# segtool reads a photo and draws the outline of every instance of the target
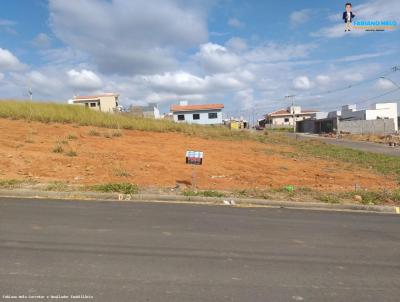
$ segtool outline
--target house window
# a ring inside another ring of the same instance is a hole
[[[284,121],[286,123],[290,122],[289,121],[289,118],[285,118]]]
[[[217,119],[218,117],[217,113],[213,112],[211,113],[209,113],[208,116],[209,119]]]
[[[95,103],[90,103],[90,107],[96,107],[97,104]]]
[[[184,121],[185,120],[185,116],[182,114],[180,115],[178,115],[178,121]]]
[[[199,120],[200,118],[200,114],[193,114],[193,120]]]

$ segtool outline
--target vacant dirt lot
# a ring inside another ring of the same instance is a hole
[[[54,181],[64,181],[73,184],[92,184],[114,182],[132,182],[141,186],[162,187],[173,187],[178,183],[191,184],[192,167],[185,164],[185,150],[202,150],[205,154],[204,165],[196,169],[198,187],[202,189],[217,189],[222,190],[254,188],[279,188],[286,185],[292,185],[328,191],[342,191],[354,189],[355,183],[364,188],[393,188],[397,185],[394,180],[377,174],[369,170],[357,168],[345,163],[333,162],[310,158],[304,159],[288,156],[293,151],[290,147],[273,144],[264,144],[252,141],[221,141],[209,140],[172,133],[162,133],[131,131],[121,131],[122,136],[112,136],[115,130],[59,124],[48,124],[0,119],[0,179],[19,179],[32,178],[43,182]]]

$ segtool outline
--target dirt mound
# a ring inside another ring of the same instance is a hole
[[[294,152],[290,147],[277,144],[264,144],[253,141],[224,141],[210,140],[173,133],[161,133],[124,130],[120,132],[103,128],[79,127],[67,124],[48,124],[0,119],[0,179],[15,179],[34,178],[40,181],[63,181],[75,184],[92,184],[114,182],[132,182],[141,186],[162,187],[173,187],[178,183],[191,184],[192,167],[185,164],[185,150],[201,150],[205,154],[204,165],[196,168],[198,188],[205,189],[234,190],[253,188],[280,188],[287,185],[306,187],[327,191],[342,191],[354,189],[355,185],[360,187],[374,189],[386,187],[393,188],[397,183],[392,179],[376,174],[372,171],[353,167],[347,163],[327,161],[318,159],[304,159],[286,155]]]

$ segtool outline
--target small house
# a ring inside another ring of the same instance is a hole
[[[178,105],[172,105],[170,110],[173,115],[173,119],[175,122],[182,123],[182,122],[199,124],[206,125],[214,125],[223,124],[222,114],[223,104],[212,104],[192,105],[188,105],[188,102],[183,101]]]

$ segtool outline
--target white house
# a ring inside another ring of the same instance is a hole
[[[398,131],[398,114],[397,103],[395,102],[393,103],[378,103],[373,105],[367,109],[357,110],[356,105],[347,105],[342,107],[341,114],[341,120],[349,120],[347,121],[356,120],[365,120],[388,119],[394,119],[395,131]]]
[[[294,122],[298,122],[307,119],[311,118],[314,114],[318,112],[317,110],[304,110],[299,106],[290,106],[290,107],[273,112],[269,113],[265,116],[265,121],[266,125],[289,126],[293,126]]]
[[[91,109],[104,112],[113,113],[119,111],[120,105],[119,107],[118,100],[119,94],[111,93],[104,93],[106,94],[87,96],[76,96],[71,100],[68,101],[69,104],[78,105],[84,106]]]
[[[180,122],[193,123],[207,125],[219,124],[223,124],[222,115],[223,104],[214,104],[192,105],[188,105],[188,103],[182,100],[179,105],[172,105],[170,110],[173,115],[173,120],[176,122]]]

